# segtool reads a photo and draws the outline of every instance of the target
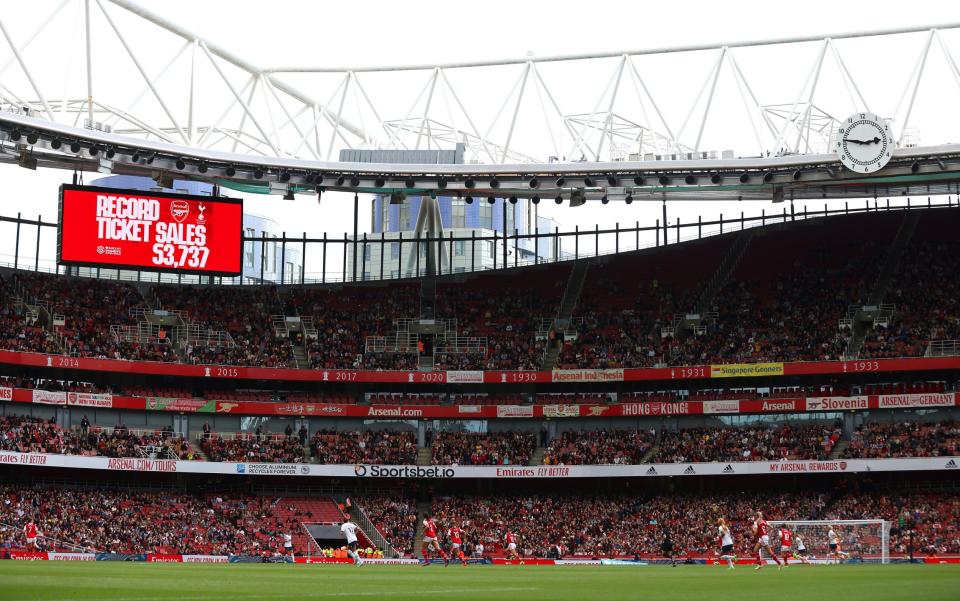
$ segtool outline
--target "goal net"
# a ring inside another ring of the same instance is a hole
[[[839,549],[845,555],[844,560],[849,559],[867,562],[889,563],[889,547],[890,525],[886,520],[849,520],[769,521],[772,528],[771,544],[775,550],[779,547],[780,539],[779,529],[786,527],[794,533],[792,551],[796,552],[800,546],[799,541],[802,540],[810,561],[820,563],[837,560],[836,555],[831,554],[829,535],[831,527],[840,539]]]

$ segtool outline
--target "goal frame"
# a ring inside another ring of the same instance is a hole
[[[875,525],[880,527],[881,549],[879,557],[871,556],[861,559],[865,562],[874,562],[878,560],[883,564],[888,564],[890,560],[890,533],[891,523],[885,519],[845,520],[771,520],[767,522],[775,528],[785,525],[796,532],[795,526],[820,526],[826,529],[831,525],[846,526],[860,526]]]

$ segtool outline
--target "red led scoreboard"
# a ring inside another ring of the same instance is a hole
[[[242,234],[242,200],[238,199],[69,185],[62,185],[60,191],[58,243],[58,262],[67,265],[197,273],[206,275],[235,276],[241,274]]]

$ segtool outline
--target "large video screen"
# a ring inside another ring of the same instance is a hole
[[[62,185],[60,192],[58,243],[58,262],[69,265],[196,273],[209,275],[234,276],[241,274],[242,236],[242,200],[237,199],[69,185]]]

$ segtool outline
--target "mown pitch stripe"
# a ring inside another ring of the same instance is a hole
[[[448,594],[514,592],[527,592],[540,590],[535,587],[485,587],[483,588],[467,588],[419,589],[417,594]],[[220,600],[224,599],[224,595],[185,596],[172,592],[170,596],[152,597],[107,597],[112,601],[169,601],[173,598],[177,601],[201,601]],[[310,597],[337,597],[388,596],[410,596],[409,591],[396,591],[383,590],[379,591],[350,591],[328,592],[311,592]],[[288,593],[262,593],[253,595],[242,595],[230,594],[226,596],[232,599],[290,598]],[[44,599],[42,601],[77,601],[77,598]],[[16,599],[11,601],[37,601],[34,599]]]

